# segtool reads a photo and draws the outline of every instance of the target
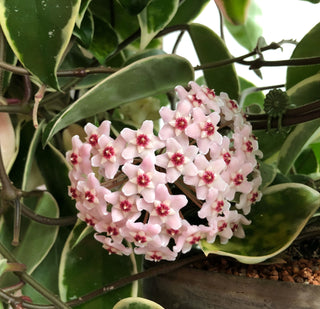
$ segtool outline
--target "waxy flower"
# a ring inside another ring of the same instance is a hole
[[[109,253],[129,255],[133,251],[137,254],[144,254],[146,259],[154,261],[167,260],[174,260],[180,252],[185,253],[202,240],[212,243],[218,240],[225,244],[232,236],[244,237],[243,225],[251,224],[244,215],[249,213],[253,204],[261,199],[259,188],[262,182],[256,157],[261,156],[257,141],[252,133],[252,127],[246,120],[236,102],[223,93],[218,96],[209,88],[190,82],[190,91],[178,85],[176,89],[179,99],[176,110],[172,110],[167,106],[161,108],[160,113],[163,125],[156,137],[152,120],[145,120],[137,130],[124,128],[117,137],[110,137],[110,121],[103,121],[99,127],[89,124],[84,127],[87,134],[86,142],[82,142],[78,136],[72,138],[72,150],[66,154],[72,168],[69,174],[71,184],[68,189],[70,197],[75,200],[79,218],[95,229],[95,237]]]

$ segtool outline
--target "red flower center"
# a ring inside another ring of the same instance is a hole
[[[120,206],[121,210],[125,212],[129,212],[131,209],[133,205],[127,200],[122,201],[120,202]]]
[[[170,228],[172,229],[167,229],[167,233],[172,236],[173,236],[179,233],[179,230],[177,230]]]
[[[238,224],[234,223],[233,223],[231,228],[232,232],[235,232],[238,228],[239,227]]]
[[[119,232],[117,228],[116,227],[108,226],[107,230],[107,234],[109,235],[113,235],[115,236],[119,234]]]
[[[217,201],[216,206],[215,208],[216,212],[220,213],[222,210],[224,205],[224,201],[220,200],[222,201]]]
[[[93,147],[97,145],[98,141],[98,135],[96,134],[92,134],[89,139],[88,142],[89,140],[89,142]]]
[[[206,87],[205,88],[204,90],[206,94],[209,99],[213,99],[215,96],[215,94],[213,90]]]
[[[240,185],[244,180],[243,175],[241,174],[237,174],[233,180],[234,184],[236,185]]]
[[[141,134],[137,136],[136,141],[137,145],[140,146],[144,147],[148,146],[148,145],[150,141],[150,140],[146,134]]]
[[[70,156],[70,161],[73,165],[78,164],[78,155],[76,153],[72,153]]]
[[[156,262],[161,260],[162,258],[162,256],[157,254],[156,252],[153,252],[152,256],[151,254],[150,257],[151,259]]]
[[[231,160],[231,154],[228,152],[227,152],[223,154],[223,159],[228,166]]]
[[[170,207],[164,203],[159,203],[161,204],[157,206],[156,209],[157,214],[162,217],[167,216],[169,213]]]
[[[145,236],[144,235],[136,234],[134,238],[136,242],[137,241],[139,243],[143,243],[147,242],[147,240]]]
[[[103,155],[106,159],[110,160],[115,154],[114,148],[111,146],[107,146],[103,151]]]
[[[178,166],[183,164],[185,160],[184,155],[180,153],[177,153],[173,154],[170,160],[172,161],[175,166]]]
[[[201,178],[206,184],[210,184],[214,181],[215,177],[213,172],[209,171],[205,171],[202,177]]]
[[[202,236],[197,236],[193,235],[188,241],[189,243],[193,245],[198,243],[200,241],[201,237]]]
[[[181,117],[180,117],[176,119],[175,124],[175,128],[181,130],[185,130],[188,124],[187,120],[185,119],[187,118]]]
[[[257,199],[259,194],[257,193],[259,192],[255,192],[251,194],[250,202],[254,203],[254,201],[255,203]]]
[[[252,152],[253,150],[253,146],[251,141],[248,141],[245,143],[246,149],[247,152]]]
[[[211,122],[207,122],[205,125],[204,129],[203,127],[203,132],[204,130],[207,134],[209,136],[213,135],[215,132],[215,128],[213,124]]]
[[[238,107],[237,103],[233,100],[229,100],[229,107],[231,107],[231,109],[237,109]]]
[[[95,198],[95,197],[90,191],[86,191],[85,194],[85,198],[89,203],[93,203]]]
[[[89,218],[85,218],[85,221],[88,225],[93,226],[96,224],[94,222],[93,219]]]
[[[221,232],[227,227],[227,223],[225,222],[221,222],[223,223],[218,224],[218,231]]]
[[[71,195],[72,198],[75,199],[78,197],[77,190],[76,188],[72,187],[70,187],[69,191]]]
[[[148,186],[149,182],[150,184],[150,179],[148,175],[146,174],[140,174],[142,175],[138,175],[137,179],[137,183],[139,186],[144,187]]]
[[[197,107],[201,106],[203,102],[202,101],[200,98],[199,100],[195,94],[193,94],[191,98],[192,105],[195,107]]]

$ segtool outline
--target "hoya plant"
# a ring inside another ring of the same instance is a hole
[[[0,67],[0,178],[1,182],[0,235],[0,308],[161,308],[161,306],[143,298],[140,280],[170,271],[211,254],[230,256],[244,263],[272,262],[272,258],[287,249],[310,222],[317,220],[320,203],[320,92],[319,87],[320,53],[317,47],[320,37],[320,24],[315,25],[300,41],[264,42],[262,29],[255,18],[259,12],[258,1],[215,1],[221,16],[221,29],[228,31],[248,52],[235,58],[236,51],[229,49],[223,35],[193,21],[210,1],[146,0],[137,1],[115,0],[0,0]],[[266,85],[260,88],[238,75],[234,63],[241,63],[263,78],[262,68],[266,66],[287,66],[286,78],[281,85]],[[200,64],[193,67],[185,56],[175,54],[182,35],[189,35]],[[268,61],[265,51],[284,48],[282,43],[296,44],[291,59]],[[179,33],[171,54],[163,50],[163,39],[170,33]],[[143,269],[145,259],[154,263],[151,268]],[[195,79],[195,71],[201,71],[201,77]],[[313,236],[319,235],[320,231],[313,229]],[[310,7],[318,5],[306,2]]]

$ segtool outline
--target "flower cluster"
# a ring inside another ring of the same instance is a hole
[[[129,255],[133,249],[136,254],[144,254],[146,259],[157,261],[164,259],[173,261],[179,252],[186,253],[194,245],[203,239],[212,244],[218,235],[221,242],[226,243],[232,236],[245,237],[242,226],[251,223],[244,216],[250,212],[251,205],[262,197],[258,189],[261,183],[256,157],[261,155],[250,125],[245,119],[236,102],[223,93],[218,96],[209,88],[190,82],[190,92],[179,86],[175,89],[179,98],[176,111],[164,106],[159,110],[163,123],[157,137],[154,133],[152,121],[145,120],[140,129],[135,130],[124,128],[116,138],[110,136],[110,121],[103,121],[99,127],[89,123],[85,127],[86,141],[82,142],[77,135],[72,138],[73,149],[67,153],[67,159],[71,163],[69,195],[75,200],[79,218],[96,229],[95,237],[111,253]],[[195,213],[198,221],[188,219],[185,209],[191,207],[199,207]]]

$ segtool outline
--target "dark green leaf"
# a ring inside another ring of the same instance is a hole
[[[149,50],[144,50],[135,54],[127,59],[124,64],[123,66],[126,66],[133,63],[134,62],[138,60],[152,56],[158,55],[162,55],[166,53],[163,50],[159,49],[147,49]]]
[[[283,174],[287,174],[297,158],[304,148],[314,141],[316,137],[320,135],[320,118],[315,120],[311,121],[297,125],[287,138],[283,144],[280,150],[278,161],[278,168]]]
[[[241,262],[250,264],[253,263],[258,263],[263,261],[278,254],[287,248],[299,234],[308,221],[320,206],[320,194],[316,191],[307,186],[300,184],[289,183],[272,186],[265,190],[261,201],[254,205],[250,213],[247,217],[253,222],[249,225],[244,227],[246,235],[244,239],[233,238],[225,245],[217,243],[209,244],[204,241],[202,243],[202,249],[207,254],[211,253],[233,257]]]
[[[188,23],[195,19],[201,12],[209,2],[211,0],[196,0],[198,1],[190,0],[186,0],[181,2],[180,1],[179,7],[174,17],[171,21],[168,26],[187,24]]]
[[[189,27],[189,32],[194,46],[201,64],[201,65],[214,63],[223,60],[230,59],[231,57],[224,43],[217,34],[205,26],[198,24],[191,24]],[[207,86],[214,89],[216,93],[227,92],[230,98],[233,99],[238,100],[239,96],[239,83],[235,69],[233,64],[229,64],[222,66],[203,70]]]
[[[179,0],[153,0],[138,16],[139,23],[141,31],[141,35],[140,48],[144,49],[159,32],[167,25],[168,25],[171,20],[174,16],[178,8]]]
[[[65,301],[70,300],[85,295],[85,294],[123,277],[129,276],[135,271],[135,267],[132,263],[131,257],[126,256],[121,256],[114,254],[110,255],[106,250],[102,248],[102,244],[97,241],[93,238],[93,234],[89,235],[81,241],[81,245],[76,246],[71,249],[72,245],[78,238],[80,230],[76,232],[71,233],[67,241],[61,257],[61,263],[59,275],[59,285],[60,297]],[[126,297],[133,296],[137,283],[133,283],[122,288],[96,298],[77,307],[82,309],[105,308],[112,308],[118,300]]]
[[[314,152],[314,156],[315,154],[319,167],[320,165],[320,143],[318,142],[319,143],[314,143],[309,146],[313,149]]]
[[[132,15],[136,15],[140,13],[152,0],[118,0],[121,5]]]
[[[89,48],[89,51],[92,52],[96,59],[102,64],[103,64],[108,56],[113,53],[118,45],[118,39],[116,34],[111,26],[107,23],[98,18],[94,18],[94,34],[92,42]]]
[[[251,51],[256,47],[258,39],[262,34],[262,27],[257,22],[257,16],[261,15],[261,10],[256,1],[252,0],[249,6],[248,13],[248,17],[245,21],[245,23],[236,25],[225,19],[225,24],[227,28],[232,35],[238,42],[241,45],[250,51]]]
[[[70,181],[68,175],[69,170],[65,159],[63,154],[61,153],[51,145],[47,145],[44,149],[39,144],[36,151],[36,158],[39,169],[42,176],[45,182],[46,187],[49,192],[54,196],[59,206],[60,210],[62,216],[66,216],[75,215],[76,211],[74,202],[68,195],[68,186],[70,185]]]
[[[302,174],[309,174],[317,172],[318,168],[318,163],[315,155],[313,150],[311,148],[307,148],[301,153],[295,162],[294,166],[297,173]]]
[[[13,51],[26,68],[33,74],[43,83],[55,89],[59,89],[56,74],[58,66],[71,36],[80,5],[80,0],[58,0],[54,1],[42,0],[31,0],[27,1],[23,0],[0,0],[0,21],[2,29]]]
[[[305,35],[303,39],[299,43],[296,47],[292,54],[291,59],[298,58],[304,58],[311,57],[320,56],[320,49],[314,47],[319,43],[320,39],[320,23],[319,23]],[[320,64],[314,65],[294,67],[295,66],[289,66],[287,70],[286,88],[289,89],[301,81],[319,72],[320,68]]]
[[[244,24],[246,20],[248,7],[250,3],[250,0],[236,0],[238,1],[230,0],[215,0],[216,3],[219,8],[223,14],[225,18],[235,25]]]
[[[193,80],[193,71],[192,67],[188,61],[181,57],[173,55],[161,55],[146,58],[135,62],[107,78],[89,91],[73,104],[54,118],[47,126],[44,131],[43,140],[44,144],[56,133],[60,130],[75,122],[132,101],[165,92],[173,89],[177,85],[187,85],[188,81]]]
[[[73,33],[79,40],[82,46],[86,48],[88,48],[92,42],[94,30],[94,21],[91,12],[88,10],[84,16],[82,20],[80,28],[77,26],[74,27]]]

